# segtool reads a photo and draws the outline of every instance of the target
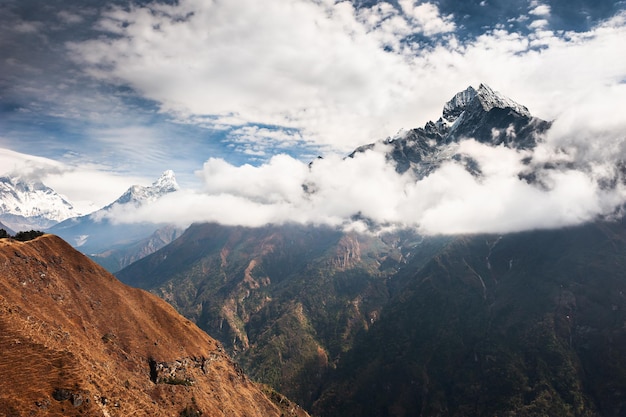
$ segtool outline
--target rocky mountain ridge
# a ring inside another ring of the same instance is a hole
[[[417,128],[402,132],[395,136],[384,141],[389,147],[387,159],[395,164],[397,172],[402,173],[410,170],[420,180],[440,167],[443,162],[452,159],[462,162],[468,170],[474,174],[479,174],[476,162],[470,157],[458,152],[458,141],[471,138],[479,142],[494,146],[504,146],[517,149],[533,149],[541,137],[550,127],[551,123],[532,116],[526,107],[495,91],[485,84],[481,84],[477,90],[470,86],[465,90],[458,93],[444,105],[441,117],[436,122],[430,121],[421,128]],[[357,148],[350,156],[375,147],[374,143]]]

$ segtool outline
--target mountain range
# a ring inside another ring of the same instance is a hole
[[[505,415],[620,416],[626,414],[626,281],[623,276],[626,231],[622,221],[599,220],[585,225],[549,231],[480,235],[422,236],[410,230],[363,234],[316,226],[270,225],[259,228],[228,227],[215,224],[194,224],[175,241],[117,273],[121,281],[149,290],[166,300],[208,332],[216,337],[253,378],[274,386],[320,416],[498,416]],[[476,89],[470,87],[445,103],[441,119],[383,141],[388,147],[387,159],[401,172],[411,171],[418,179],[428,176],[449,160],[459,161],[475,178],[483,176],[479,162],[460,151],[460,143],[468,138],[489,146],[524,150],[536,148],[552,124],[532,116],[527,108],[483,85]],[[526,161],[525,181],[532,182],[533,161]],[[377,146],[373,144],[356,149],[352,156]]]
[[[33,181],[19,177],[5,176],[0,178],[0,219],[7,227],[16,231],[35,229],[46,229],[59,222],[79,214],[72,204],[49,187],[38,181]]]
[[[139,237],[132,227],[112,224],[106,215],[117,205],[139,205],[178,189],[168,172],[150,187],[133,187],[115,202],[94,215],[66,221],[56,226],[62,236],[92,253],[113,270],[121,281],[156,294],[217,340],[251,378],[282,392],[319,417],[344,416],[622,416],[626,414],[626,284],[623,274],[626,260],[626,225],[619,215],[591,220],[585,224],[557,229],[494,234],[422,235],[413,229],[385,228],[362,216],[358,220],[372,227],[367,233],[316,225],[286,224],[257,227],[226,226],[214,223],[194,224],[183,232],[165,227]],[[471,86],[446,102],[440,119],[355,150],[348,158],[382,145],[387,159],[398,172],[424,180],[452,160],[479,181],[486,177],[481,162],[463,150],[468,139],[486,147],[528,152],[516,179],[543,188],[541,171],[574,167],[574,160],[544,162],[531,157],[553,125],[532,115],[527,108],[482,84],[476,89]],[[623,172],[619,167],[601,182],[605,189],[620,186]],[[317,193],[315,184],[303,184],[304,193]],[[102,245],[91,251],[95,235]]]
[[[49,187],[38,181],[23,179],[18,176],[0,178],[0,221],[5,222],[3,227],[11,234],[20,231],[35,229],[48,231],[61,237],[105,267],[111,272],[115,272],[170,242],[182,233],[181,229],[172,225],[151,223],[117,224],[111,221],[110,211],[122,207],[136,208],[151,204],[166,194],[180,190],[173,171],[167,170],[150,186],[133,185],[115,201],[100,209],[87,215],[80,215],[68,201]]]
[[[114,202],[88,215],[69,218],[47,229],[51,233],[58,235],[102,265],[106,267],[109,271],[114,272],[142,257],[153,252],[179,236],[182,230],[172,225],[147,223],[119,224],[113,222],[108,215],[110,211],[121,206],[133,208],[152,203],[166,194],[178,191],[180,187],[176,181],[173,171],[167,170],[150,186],[133,185]]]

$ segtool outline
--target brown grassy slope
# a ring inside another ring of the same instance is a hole
[[[307,415],[303,411],[289,403],[281,409],[266,396],[257,385],[251,382],[223,352],[220,345],[192,323],[181,316],[167,303],[145,291],[128,287],[56,236],[47,235],[24,243],[0,239],[0,416],[97,416],[166,416],[197,415],[201,411],[203,416],[278,416],[282,414]]]

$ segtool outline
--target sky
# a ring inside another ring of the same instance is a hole
[[[174,170],[183,192],[158,206],[139,213],[115,212],[117,221],[174,220],[184,225],[198,220],[250,225],[290,221],[351,226],[356,215],[375,219],[379,224],[415,227],[426,233],[501,232],[575,224],[612,213],[625,201],[621,186],[609,193],[600,186],[621,159],[626,129],[623,107],[626,102],[626,2],[602,0],[438,1],[230,0],[128,1],[115,0],[0,0],[0,173],[39,179],[61,193],[86,214],[111,202],[133,184],[148,185],[167,169]],[[579,168],[546,173],[545,190],[530,186],[517,178],[525,154],[507,149],[487,149],[471,141],[462,146],[493,174],[478,182],[451,163],[422,181],[397,174],[385,161],[381,147],[352,160],[342,159],[356,147],[390,137],[440,117],[443,104],[459,91],[484,83],[529,108],[533,116],[555,121],[542,146],[531,155],[538,160],[571,159]],[[320,190],[313,199],[302,193],[302,183],[312,183]],[[323,155],[311,170],[307,163]]]

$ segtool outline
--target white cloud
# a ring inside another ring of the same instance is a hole
[[[551,13],[551,9],[549,5],[541,4],[536,4],[528,13],[532,15],[543,17],[549,17]]]
[[[529,28],[534,30],[546,28],[549,24],[548,20],[544,19],[539,19],[531,22],[528,26]]]
[[[114,82],[128,83],[142,95],[161,103],[162,109],[182,116],[209,115],[231,119],[235,123],[260,123],[301,129],[305,139],[347,150],[366,141],[385,136],[417,118],[414,109],[419,82],[405,53],[385,51],[385,42],[398,45],[398,40],[412,33],[432,34],[450,30],[453,26],[448,17],[441,17],[434,5],[427,3],[407,9],[411,14],[407,16],[382,5],[361,14],[357,13],[348,2],[312,2],[300,0],[271,0],[262,3],[250,0],[238,0],[217,3],[194,0],[184,0],[173,6],[153,5],[152,9],[135,7],[128,11],[115,9],[107,13],[100,22],[101,27],[123,36],[116,38],[95,40],[70,46],[76,58],[89,67],[92,75]]]
[[[410,173],[398,174],[385,157],[386,147],[380,143],[375,149],[345,159],[335,158],[319,159],[309,166],[286,155],[275,156],[268,163],[258,167],[247,165],[237,167],[218,159],[210,159],[199,173],[206,185],[202,192],[181,192],[167,196],[153,205],[142,207],[138,210],[119,207],[109,215],[117,222],[153,221],[158,222],[175,222],[183,226],[196,222],[211,221],[231,225],[257,226],[290,222],[363,229],[362,220],[387,228],[413,228],[425,234],[449,234],[486,232],[501,233],[540,228],[553,228],[579,224],[611,213],[626,200],[626,189],[620,185],[611,190],[603,190],[598,181],[602,175],[613,175],[611,164],[598,165],[595,170],[575,169],[566,166],[543,168],[550,145],[546,143],[542,146],[535,165],[537,182],[529,182],[520,175],[529,169],[524,161],[536,155],[530,151],[519,151],[500,146],[495,148],[467,139],[459,144],[456,151],[472,158],[479,164],[482,174],[478,177],[471,174],[459,163],[451,158],[432,174],[418,181]],[[553,147],[551,155],[563,159]]]
[[[57,13],[58,18],[62,20],[64,22],[70,24],[75,24],[80,23],[84,21],[84,19],[81,15],[67,11],[68,10],[63,10]]]
[[[399,4],[406,15],[413,21],[414,21],[424,34],[428,36],[436,34],[450,32],[455,30],[455,26],[451,15],[443,16],[442,17],[436,4],[430,3],[421,3],[420,1],[410,0],[399,0]]]
[[[31,181],[40,181],[50,187],[70,201],[80,213],[88,213],[98,209],[111,202],[122,194],[131,184],[145,182],[145,179],[117,174],[105,170],[101,167],[83,164],[79,165],[68,165],[52,159],[25,154],[6,149],[0,147],[0,175],[18,176]]]
[[[143,96],[160,104],[162,110],[180,119],[222,129],[229,129],[258,124],[299,130],[299,135],[292,135],[288,140],[311,142],[346,152],[361,144],[385,137],[403,128],[409,128],[438,117],[443,102],[467,85],[486,82],[522,102],[541,117],[552,118],[559,108],[568,107],[577,97],[617,83],[626,77],[626,56],[621,52],[626,31],[625,14],[620,14],[586,33],[556,33],[546,30],[549,7],[535,1],[530,10],[537,19],[530,23],[533,32],[528,36],[500,29],[491,30],[478,38],[460,41],[452,32],[455,28],[450,16],[443,16],[434,4],[402,0],[400,10],[385,2],[368,9],[355,10],[349,2],[288,0],[208,2],[197,0],[182,0],[174,5],[150,4],[143,7],[133,6],[128,10],[112,9],[103,16],[98,25],[116,36],[69,45],[74,57],[95,76],[109,82],[129,85]],[[412,33],[433,36],[434,46],[425,47],[417,41],[403,42]],[[267,144],[244,148],[248,154],[261,155],[273,140],[266,135]]]

